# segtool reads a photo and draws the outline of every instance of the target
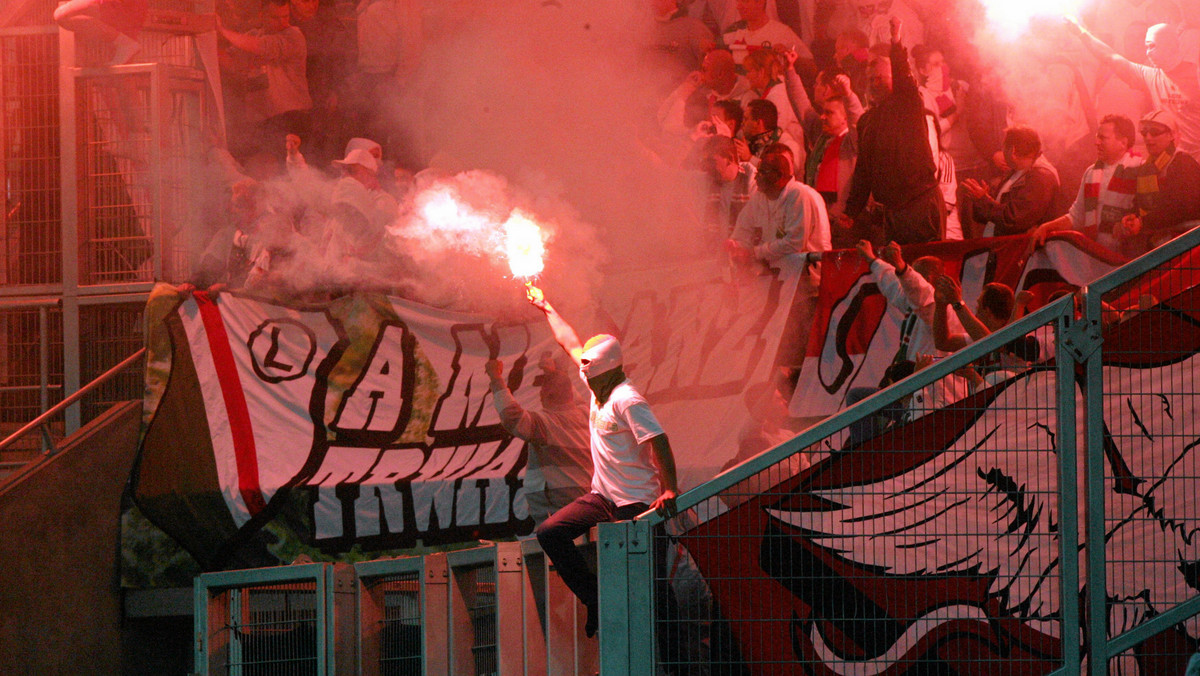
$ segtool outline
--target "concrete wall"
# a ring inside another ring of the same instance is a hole
[[[119,585],[119,526],[121,498],[134,461],[142,402],[128,402],[114,407],[79,431],[60,453],[6,481],[0,488],[0,640],[1,672],[31,674],[117,674],[121,672],[121,595]]]

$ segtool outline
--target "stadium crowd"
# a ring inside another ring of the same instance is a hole
[[[1058,130],[1057,120],[1018,119],[996,68],[967,36],[963,6],[919,0],[654,0],[646,14],[646,59],[675,80],[647,110],[638,144],[647,160],[703,186],[696,204],[681,205],[680,214],[697,214],[694,238],[728,255],[733,267],[756,272],[795,254],[809,253],[809,288],[819,279],[820,252],[857,248],[891,304],[920,319],[909,341],[912,362],[946,353],[1001,327],[1028,304],[1007,287],[989,288],[972,309],[935,259],[905,264],[896,245],[1023,234],[1038,248],[1055,232],[1074,229],[1119,254],[1132,258],[1178,235],[1200,216],[1200,31],[1191,2],[1101,0],[1083,20],[1064,18],[1051,29],[1080,53],[1076,82],[1092,140],[1055,141],[1052,157],[1042,125]],[[226,129],[214,136],[207,163],[211,238],[194,271],[196,285],[292,287],[302,284],[282,271],[289,260],[305,260],[307,288],[334,289],[368,278],[390,280],[393,291],[438,304],[406,286],[407,254],[388,237],[388,227],[413,208],[412,198],[421,187],[453,173],[449,166],[423,166],[391,109],[422,59],[422,3],[412,0],[360,0],[354,8],[356,33],[347,29],[333,0],[223,0],[216,5]],[[60,8],[62,25],[113,41],[115,63],[130,59],[139,1],[123,0],[128,16],[104,19],[79,0]],[[939,402],[962,394],[948,391],[930,395]]]

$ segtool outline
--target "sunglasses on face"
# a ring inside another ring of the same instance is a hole
[[[1159,137],[1171,133],[1169,129],[1155,127],[1157,128],[1144,128],[1139,131],[1145,137]]]

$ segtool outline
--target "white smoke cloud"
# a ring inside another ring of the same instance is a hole
[[[488,0],[424,2],[423,37],[417,69],[399,86],[395,99],[380,101],[380,109],[407,147],[385,149],[385,157],[416,157],[431,169],[421,173],[413,201],[389,229],[388,246],[403,259],[403,270],[354,263],[331,270],[328,260],[309,260],[320,250],[298,254],[285,271],[294,286],[341,284],[383,288],[403,277],[407,290],[419,300],[447,307],[500,314],[524,303],[522,283],[512,280],[495,227],[517,208],[545,229],[546,268],[538,280],[551,300],[562,308],[587,307],[606,270],[667,262],[674,257],[694,255],[699,240],[691,182],[656,159],[642,140],[653,133],[654,110],[673,83],[646,46],[653,20],[645,3],[629,0],[599,3],[559,0],[496,3]],[[449,208],[447,194],[469,208],[431,224],[426,211]],[[330,190],[328,183],[304,187],[304,192]]]

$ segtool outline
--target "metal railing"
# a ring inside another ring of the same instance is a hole
[[[1079,310],[1073,297],[1060,299],[679,496],[676,517],[646,513],[633,522],[600,524],[601,673],[789,673],[798,663],[828,673],[873,673],[939,663],[991,673],[1174,673],[1194,650],[1200,601],[1194,579],[1200,459],[1191,451],[1193,400],[1200,401],[1190,362],[1200,348],[1200,233],[1193,231],[1086,287]],[[941,408],[913,403],[975,363],[1012,364],[1017,348],[1033,340],[1057,358],[992,376],[972,395]],[[663,560],[672,554],[700,570],[707,589],[699,595],[681,590]]]
[[[59,449],[52,436],[49,423],[71,406],[85,397],[128,368],[139,362],[145,355],[147,349],[141,348],[85,386],[67,397],[32,420],[0,442],[0,452],[6,450],[28,435],[37,432],[41,434],[43,449],[40,459],[57,453]],[[0,462],[0,470],[14,469],[24,466],[28,462]]]

